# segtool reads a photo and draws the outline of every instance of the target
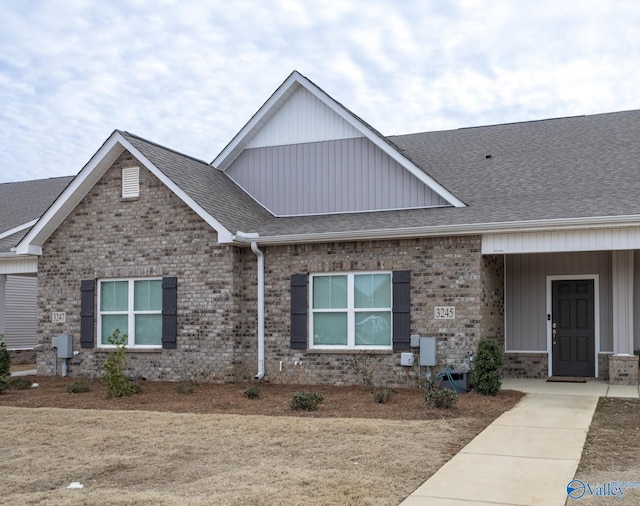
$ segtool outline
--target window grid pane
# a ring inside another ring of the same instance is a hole
[[[128,281],[109,281],[100,283],[101,293],[101,311],[128,311]]]
[[[354,275],[354,306],[357,308],[391,308],[391,276],[387,274],[368,274],[366,275]]]
[[[313,287],[313,309],[347,309],[347,276],[342,275],[336,276],[319,276],[314,278]]]
[[[101,344],[106,345],[110,345],[109,340],[115,329],[119,329],[121,336],[128,335],[128,315],[124,314],[120,315],[102,315],[101,336]]]
[[[387,346],[391,345],[391,312],[368,312],[362,311],[355,314],[355,346]]]
[[[161,280],[140,280],[134,282],[134,311],[162,311],[162,284]]]
[[[162,315],[143,315],[139,314],[135,316],[135,345],[161,345],[162,327]]]
[[[325,313],[316,313],[314,316],[314,344],[319,345],[347,345],[347,313],[340,313],[329,312]]]

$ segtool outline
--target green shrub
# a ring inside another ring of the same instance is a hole
[[[439,409],[449,409],[453,407],[457,401],[458,394],[452,390],[445,389],[441,388],[436,388],[428,391],[425,397],[426,402],[431,405]]]
[[[90,385],[85,382],[81,380],[79,380],[70,384],[67,388],[67,392],[72,393],[83,393],[91,391],[91,389]]]
[[[483,338],[478,341],[476,352],[474,359],[473,380],[473,389],[482,395],[496,395],[500,388],[501,384],[499,377],[499,371],[503,361],[503,354],[499,344],[495,339]]]
[[[105,361],[102,380],[106,387],[108,397],[113,397],[130,396],[141,391],[139,386],[131,381],[130,377],[124,372],[127,366],[127,360],[125,344],[128,335],[122,335],[119,329],[115,329],[112,335],[108,337],[108,342],[116,347],[115,352],[111,352]]]
[[[318,408],[318,406],[324,399],[322,395],[318,393],[314,392],[302,391],[297,391],[294,395],[290,403],[291,408],[295,410],[299,410],[314,411]]]
[[[7,384],[7,389],[14,390],[23,390],[31,388],[32,384],[32,381],[26,378],[22,377],[11,377]]]
[[[174,384],[174,391],[179,394],[189,394],[193,393],[195,389],[195,385],[193,382],[187,381],[182,381]]]
[[[243,394],[246,398],[251,399],[255,399],[260,398],[261,394],[259,387],[255,386],[248,386],[248,387],[244,389]]]
[[[390,389],[381,389],[383,390],[378,390],[374,392],[374,399],[376,403],[378,403],[382,404],[387,403],[391,400],[392,392]]]
[[[3,340],[4,335],[0,334],[0,394],[4,392],[8,387],[9,381],[11,376],[10,373],[10,355]]]

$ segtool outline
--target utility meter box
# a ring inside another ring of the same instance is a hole
[[[402,353],[401,354],[401,366],[413,366],[414,362],[414,354],[410,352],[404,352]]]
[[[420,366],[436,366],[436,337],[420,337]]]
[[[52,338],[51,343],[52,348],[56,348],[58,358],[72,358],[73,354],[72,345],[72,336],[68,334],[60,334]]]

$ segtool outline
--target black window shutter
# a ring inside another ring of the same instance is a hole
[[[169,349],[177,349],[177,277],[164,277],[162,281],[162,348]]]
[[[393,350],[410,350],[410,271],[394,271],[392,276],[393,294]]]
[[[92,348],[95,346],[94,329],[94,314],[95,306],[94,302],[95,284],[95,280],[81,280],[81,300],[80,317],[81,315],[80,342],[81,348]]]
[[[308,286],[308,276],[305,274],[292,274],[290,282],[291,308],[291,328],[290,345],[291,349],[307,349],[308,335],[308,304],[307,300]]]

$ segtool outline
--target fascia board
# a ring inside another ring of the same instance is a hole
[[[122,137],[116,130],[107,140],[49,208],[45,212],[33,227],[16,247],[16,253],[21,254],[41,254],[41,247],[46,240],[82,199],[124,150],[120,142]]]
[[[0,239],[3,239],[17,233],[29,228],[33,226],[38,221],[37,219],[29,222],[25,223],[1,233],[0,234]]]
[[[437,226],[338,232],[314,234],[296,234],[272,236],[260,236],[258,243],[268,245],[277,245],[345,241],[377,240],[427,237],[473,235],[522,232],[522,233],[555,230],[577,230],[593,228],[616,228],[627,227],[634,224],[640,226],[640,215],[630,215],[628,216],[541,220],[512,222],[447,225]],[[233,236],[233,242],[240,244],[245,242],[241,236]]]
[[[456,207],[465,207],[465,204],[386,142],[383,138],[316,85],[296,71],[294,71],[214,160],[210,165],[220,170],[226,170],[240,153],[243,147],[248,144],[253,137],[255,130],[261,128],[267,118],[280,108],[281,102],[287,99],[298,86],[302,86],[330,109],[362,134],[369,140],[423,183],[452,205]]]
[[[225,227],[214,217],[206,211],[182,189],[169,178],[125,138],[121,137],[120,141],[125,149],[128,151],[150,171],[188,206],[218,233],[218,242],[223,243],[231,242],[232,233]]]

